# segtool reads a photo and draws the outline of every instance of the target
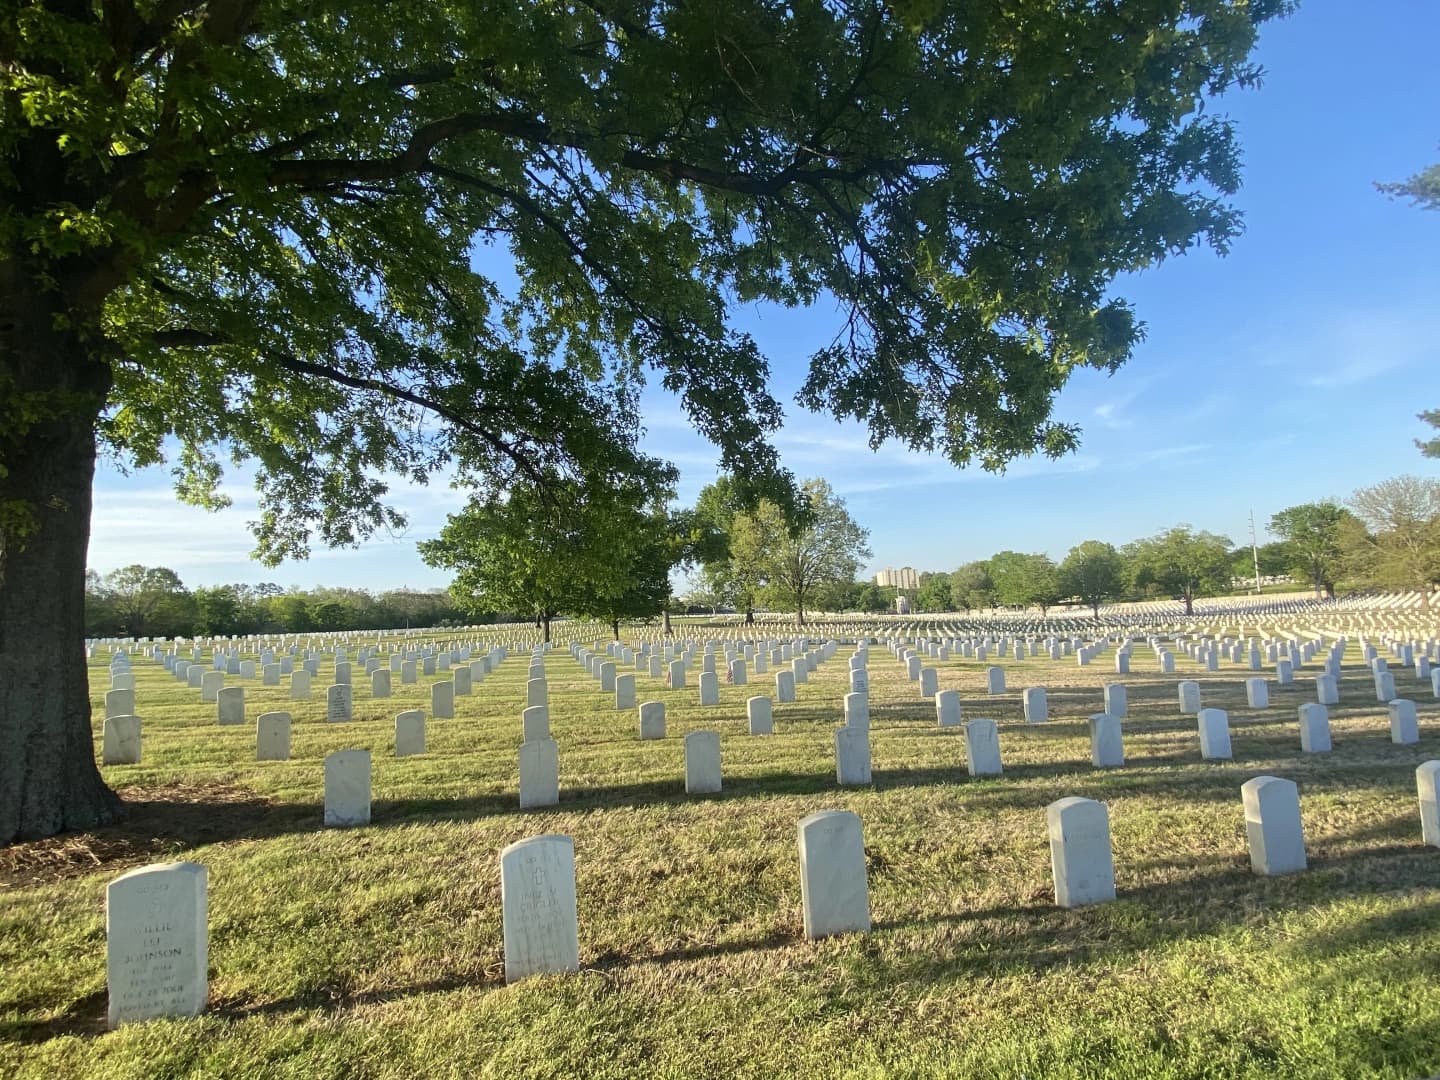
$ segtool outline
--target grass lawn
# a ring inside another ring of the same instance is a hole
[[[538,812],[517,810],[517,755],[528,662],[514,653],[444,720],[429,720],[427,755],[393,757],[393,715],[429,705],[430,675],[376,702],[357,664],[354,723],[324,722],[325,659],[310,702],[246,680],[247,726],[219,727],[212,706],[147,658],[134,660],[144,763],[103,770],[131,806],[126,822],[109,829],[0,850],[0,1075],[35,1077],[777,1077],[1427,1077],[1440,1071],[1440,850],[1421,846],[1414,768],[1440,755],[1440,709],[1413,673],[1394,667],[1398,692],[1419,704],[1421,744],[1396,747],[1356,646],[1348,653],[1330,754],[1301,755],[1295,706],[1314,700],[1312,664],[1262,712],[1246,708],[1241,665],[1206,674],[1182,654],[1172,677],[1138,644],[1129,676],[1115,676],[1113,650],[1092,662],[1006,659],[1008,692],[991,698],[977,661],[938,661],[940,689],[959,689],[965,716],[998,720],[1005,775],[971,780],[960,729],[938,729],[933,709],[884,645],[870,648],[873,785],[837,789],[831,741],[847,688],[847,645],[776,709],[774,736],[747,735],[745,698],[774,692],[773,673],[721,688],[721,706],[701,709],[697,695],[637,673],[637,699],[667,702],[668,738],[641,743],[635,710],[620,712],[560,644],[547,660],[552,733],[560,748],[561,804]],[[186,859],[209,867],[210,1005],[202,1017],[106,1029],[104,886],[134,865]],[[552,832],[575,839],[582,972],[504,985],[497,853],[512,841]],[[813,811],[851,809],[863,820],[874,931],[811,943],[802,937],[795,824]],[[1054,905],[1044,807],[1065,795],[1099,799],[1110,807],[1118,900],[1069,912]],[[1239,786],[1264,773],[1298,782],[1310,867],[1304,874],[1264,879],[1250,872]],[[350,747],[373,752],[373,825],[351,830],[322,829],[323,756]],[[1110,680],[1130,687],[1124,768],[1093,769],[1086,722]],[[1230,710],[1234,762],[1201,763],[1194,719],[1177,713],[1176,681],[1199,680],[1205,704]],[[683,734],[703,728],[721,731],[725,790],[714,797],[683,794]],[[275,709],[294,713],[292,761],[254,762],[254,716]],[[1025,726],[1019,698],[1025,686],[1048,687],[1051,721]],[[91,663],[97,713],[108,683],[105,650]]]

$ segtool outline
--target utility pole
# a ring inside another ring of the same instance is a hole
[[[1252,543],[1252,553],[1254,569],[1255,585],[1255,590],[1258,595],[1261,591],[1260,578],[1260,572],[1258,560],[1258,547],[1256,541],[1256,536],[1253,509],[1249,513],[1249,524]]]

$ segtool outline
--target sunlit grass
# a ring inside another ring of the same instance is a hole
[[[847,645],[799,687],[797,703],[775,706],[775,736],[748,736],[744,699],[774,692],[773,672],[722,689],[719,708],[699,708],[698,695],[637,673],[637,699],[667,702],[667,739],[641,743],[635,710],[620,711],[561,646],[547,659],[553,734],[560,746],[561,804],[541,812],[517,810],[517,758],[527,659],[514,655],[457,705],[456,720],[429,720],[426,756],[393,757],[393,715],[429,705],[430,676],[375,702],[357,665],[355,722],[324,722],[328,659],[309,703],[248,681],[246,727],[218,727],[213,708],[148,659],[135,662],[145,761],[103,770],[136,808],[120,828],[10,851],[0,903],[0,1074],[123,1076],[1154,1076],[1422,1077],[1440,1071],[1440,851],[1421,846],[1413,769],[1440,754],[1440,718],[1427,686],[1397,669],[1397,689],[1420,703],[1421,745],[1393,746],[1386,716],[1352,648],[1328,755],[1301,755],[1295,706],[1313,699],[1313,665],[1260,712],[1246,708],[1241,664],[1206,674],[1182,655],[1171,677],[1138,645],[1130,676],[1114,676],[1112,651],[1082,669],[1073,659],[1006,661],[1008,693],[987,696],[981,662],[940,662],[940,687],[960,690],[965,716],[999,720],[1005,776],[969,779],[960,731],[936,727],[934,709],[883,645],[870,648],[874,785],[836,789],[831,737],[847,686]],[[209,867],[211,1004],[204,1017],[105,1030],[103,887],[129,865],[185,858]],[[504,986],[497,852],[511,841],[542,833],[567,833],[576,843],[582,973]],[[853,809],[864,822],[874,932],[810,944],[802,939],[794,824],[824,808]],[[1109,804],[1119,899],[1071,912],[1054,907],[1043,808],[1069,794]],[[1250,874],[1239,785],[1267,772],[1299,783],[1311,870],[1276,880]],[[324,754],[354,747],[373,752],[374,824],[346,831],[321,829]],[[1110,680],[1130,687],[1124,769],[1092,769],[1086,722]],[[1235,761],[1201,763],[1193,718],[1178,714],[1175,682],[1199,679],[1206,704],[1230,711]],[[684,795],[682,735],[703,728],[721,732],[726,790],[716,797]],[[291,762],[254,762],[253,716],[276,709],[295,715]],[[1031,684],[1049,688],[1050,723],[1023,725],[1019,693]],[[97,705],[106,685],[104,654],[92,662]]]

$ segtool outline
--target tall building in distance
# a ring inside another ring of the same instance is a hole
[[[913,567],[903,567],[898,569],[888,568],[877,573],[875,577],[875,584],[880,587],[893,587],[899,589],[915,590],[919,588],[919,574]]]

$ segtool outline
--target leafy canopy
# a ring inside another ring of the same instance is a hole
[[[1097,612],[1100,605],[1121,595],[1124,589],[1124,563],[1120,555],[1111,544],[1095,540],[1087,540],[1072,548],[1058,568],[1058,590],[1062,595],[1075,596]]]
[[[1311,583],[1317,592],[1331,591],[1343,561],[1342,527],[1351,512],[1332,501],[1328,500],[1285,508],[1269,518],[1269,530],[1281,539],[1289,569]]]
[[[1289,9],[1289,0],[1179,0],[1133,4],[732,2],[707,4],[606,0],[583,4],[214,0],[204,5],[118,2],[10,5],[0,19],[0,263],[20,314],[72,333],[106,393],[98,434],[123,464],[171,461],[182,498],[221,506],[222,456],[256,461],[262,495],[258,552],[269,560],[300,554],[314,538],[342,544],[403,520],[384,503],[394,476],[417,480],[451,462],[463,480],[599,476],[632,460],[638,386],[649,373],[675,394],[739,485],[783,500],[789,483],[767,438],[783,418],[757,344],[726,321],[734,303],[840,301],[844,325],[812,355],[800,403],[866,422],[875,445],[888,438],[992,468],[1037,449],[1055,456],[1076,445],[1077,428],[1051,419],[1051,398],[1076,366],[1114,370],[1142,333],[1128,303],[1109,294],[1112,279],[1203,243],[1223,251],[1238,230],[1235,132],[1203,99],[1259,79],[1249,58],[1259,24]],[[0,424],[14,448],[42,418],[72,406],[74,355],[44,370],[0,371]]]

